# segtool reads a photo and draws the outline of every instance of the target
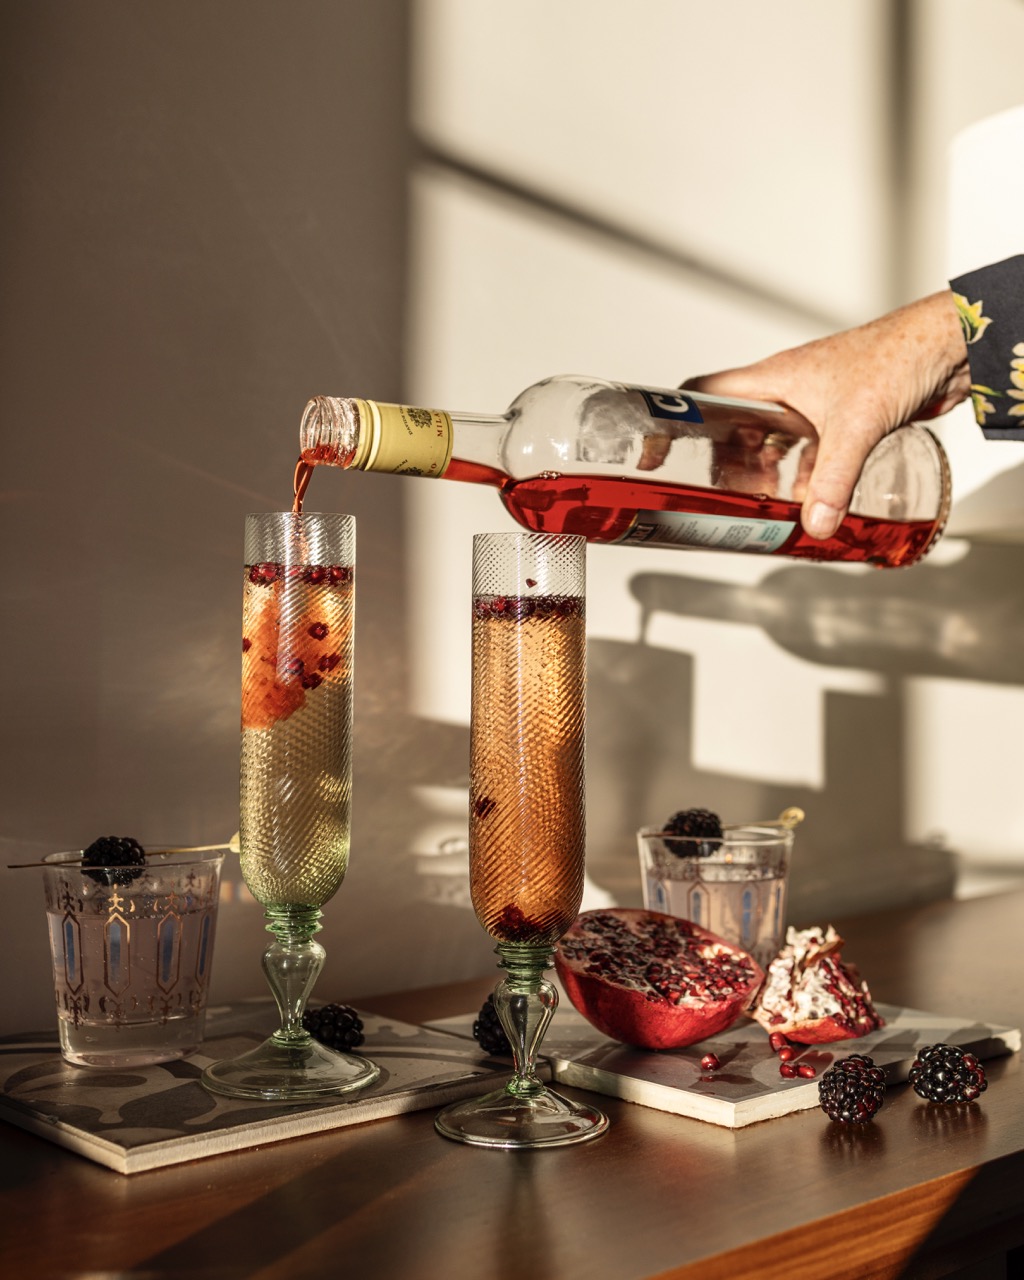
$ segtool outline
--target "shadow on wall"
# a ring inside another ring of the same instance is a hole
[[[977,542],[955,563],[926,562],[911,572],[850,575],[825,565],[787,563],[755,586],[732,585],[675,573],[639,573],[629,583],[645,621],[638,644],[592,638],[589,648],[588,739],[588,878],[624,905],[641,902],[634,832],[684,805],[701,804],[738,819],[769,818],[798,803],[808,815],[798,834],[790,901],[792,923],[818,923],[832,916],[947,897],[955,890],[958,856],[940,839],[916,844],[907,841],[904,680],[923,676],[1024,685],[1024,577],[1020,572],[1021,546]],[[786,652],[813,664],[871,672],[880,677],[872,693],[827,692],[824,702],[825,787],[769,783],[697,767],[693,752],[694,659],[690,654],[650,645],[645,637],[654,614],[666,612],[759,628]],[[365,785],[371,795],[401,776],[408,786],[409,805],[391,810],[386,840],[378,829],[367,848],[393,859],[395,875],[365,889],[373,897],[388,883],[418,917],[415,934],[430,941],[429,968],[443,956],[467,974],[486,964],[490,946],[468,907],[465,847],[439,842],[435,856],[410,851],[434,815],[416,797],[419,788],[449,788],[456,816],[467,787],[468,729],[419,719],[375,753]],[[386,914],[386,900],[365,898],[359,909]],[[387,968],[383,930],[376,965]]]
[[[800,804],[809,815],[798,836],[789,915],[796,921],[946,896],[955,887],[956,857],[941,844],[908,844],[905,839],[903,679],[926,676],[1014,685],[1024,684],[1024,582],[1020,546],[971,543],[965,556],[951,565],[925,563],[910,573],[875,573],[852,577],[822,565],[787,564],[755,586],[733,585],[678,574],[644,573],[632,577],[629,589],[642,608],[642,641],[656,612],[757,626],[781,648],[807,662],[876,673],[883,681],[879,695],[828,693],[825,702],[825,786],[823,790],[758,783],[679,766],[693,759],[691,737],[693,660],[689,655],[651,648],[599,642],[591,649],[591,739],[600,745],[591,752],[591,873],[625,898],[633,879],[632,835],[638,825],[666,816],[683,804],[698,803],[744,819],[773,817],[788,804]]]

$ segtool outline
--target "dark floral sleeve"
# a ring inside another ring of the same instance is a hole
[[[1024,440],[1024,255],[1019,255],[955,278],[950,282],[968,346],[972,399],[976,418],[987,438]]]

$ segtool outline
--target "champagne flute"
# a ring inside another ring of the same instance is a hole
[[[557,1002],[557,991],[542,975],[553,959],[553,947],[577,916],[583,892],[585,836],[585,540],[577,535],[480,534],[474,538],[470,818],[470,879],[473,904],[480,923],[494,940],[504,976],[495,989],[494,1005],[514,1051],[514,1075],[502,1090],[448,1106],[434,1121],[441,1135],[473,1145],[503,1148],[528,1148],[576,1143],[596,1136],[607,1128],[606,1116],[589,1105],[574,1103],[546,1087],[536,1074],[536,1054]]]
[[[262,1045],[239,1057],[211,1064],[202,1081],[211,1091],[236,1097],[297,1101],[364,1088],[378,1077],[379,1068],[358,1055],[334,1052],[316,1042],[301,1024],[306,1001],[323,966],[325,951],[313,936],[320,927],[321,909],[340,887],[349,863],[355,532],[354,517],[333,514],[259,513],[246,517],[243,592],[241,792],[240,861],[246,884],[265,909],[268,930],[275,938],[263,955],[263,968],[279,1009],[281,1025]]]

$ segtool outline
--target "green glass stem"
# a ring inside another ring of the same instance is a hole
[[[262,966],[279,1011],[281,1026],[270,1038],[283,1048],[301,1047],[312,1039],[303,1027],[302,1020],[307,1000],[323,968],[326,951],[313,937],[321,927],[322,912],[317,907],[289,904],[280,906],[269,906],[266,910],[266,928],[275,938],[262,955]]]
[[[255,1048],[235,1058],[211,1063],[202,1074],[203,1084],[213,1092],[233,1097],[294,1102],[350,1092],[370,1085],[380,1076],[377,1066],[358,1055],[340,1052],[323,1046],[302,1027],[305,1005],[323,966],[326,952],[312,937],[320,928],[321,911],[309,905],[271,905],[266,908],[267,929],[275,938],[263,955],[263,968],[278,1009],[281,1027]]]
[[[548,945],[519,944],[502,942],[495,948],[506,976],[496,986],[493,998],[496,1012],[512,1048],[515,1073],[506,1086],[506,1092],[521,1099],[539,1095],[546,1088],[536,1075],[536,1062],[538,1051],[558,1002],[557,990],[542,975],[553,962],[553,948]]]
[[[607,1129],[608,1119],[589,1103],[571,1101],[542,1083],[537,1074],[537,1054],[558,1001],[556,988],[542,976],[553,960],[553,946],[501,943],[495,948],[505,974],[493,993],[494,1006],[512,1049],[514,1074],[501,1089],[451,1104],[435,1117],[435,1129],[447,1138],[477,1146],[504,1149],[529,1149],[580,1142],[599,1136]]]

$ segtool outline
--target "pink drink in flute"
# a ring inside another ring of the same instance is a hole
[[[495,1008],[513,1048],[515,1074],[501,1091],[447,1107],[434,1122],[444,1136],[473,1145],[515,1149],[575,1143],[599,1135],[608,1123],[597,1109],[571,1102],[545,1087],[536,1075],[535,1057],[558,998],[554,988],[542,975],[553,959],[553,948],[577,915],[583,892],[585,841],[585,540],[573,535],[487,534],[474,538],[472,629],[473,644],[470,793],[470,879],[473,904],[481,924],[494,939],[504,976],[494,991]]]
[[[584,601],[580,596],[514,597],[483,595],[474,597],[472,622],[474,686],[470,805],[471,890],[474,907],[482,926],[499,942],[554,945],[577,915],[583,891],[585,842],[584,809],[585,728]],[[556,691],[555,696],[531,696],[531,689]]]

